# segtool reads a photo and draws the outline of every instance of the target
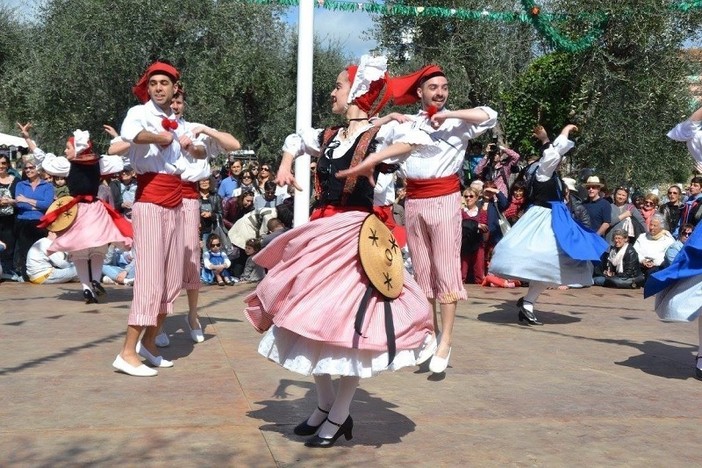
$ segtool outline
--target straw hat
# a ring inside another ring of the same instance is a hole
[[[45,228],[49,231],[59,233],[69,228],[77,218],[78,212],[78,205],[76,204],[65,210],[65,205],[72,201],[73,197],[69,196],[65,196],[57,199],[50,205],[46,212],[45,216],[50,216],[52,212],[59,210],[60,212],[56,218]]]
[[[572,178],[565,177],[561,179],[570,191],[577,192],[576,184],[576,180]]]
[[[587,186],[596,186],[600,187],[604,186],[604,184],[600,182],[600,181],[599,177],[595,176],[592,176],[588,177],[584,185]]]
[[[390,230],[376,215],[370,214],[361,226],[359,238],[359,255],[363,269],[375,289],[386,298],[393,299],[397,298],[402,291],[404,276],[403,272],[404,264],[399,244]]]

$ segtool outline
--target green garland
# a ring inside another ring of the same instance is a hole
[[[442,18],[454,18],[463,20],[531,23],[536,30],[556,49],[572,53],[577,53],[592,47],[596,40],[600,38],[608,18],[605,13],[596,13],[589,15],[578,15],[576,19],[590,23],[589,33],[579,39],[573,40],[559,33],[551,23],[573,18],[573,15],[544,13],[539,6],[532,0],[521,0],[525,13],[509,12],[493,12],[486,10],[479,11],[439,7],[409,6],[393,3],[382,4],[331,0],[316,0],[316,7],[337,11],[353,12],[362,11],[368,13],[396,16],[408,16]],[[683,0],[671,5],[671,9],[687,12],[694,9],[702,8],[702,0]],[[248,3],[261,4],[273,4],[291,7],[299,6],[299,0],[242,0]]]

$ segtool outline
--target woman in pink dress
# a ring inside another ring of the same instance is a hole
[[[120,215],[110,206],[98,198],[98,193],[101,182],[101,174],[120,172],[123,165],[119,156],[105,156],[101,158],[93,152],[93,146],[87,131],[78,130],[66,142],[65,155],[70,164],[70,170],[67,177],[67,184],[73,200],[59,209],[47,213],[42,220],[41,226],[48,226],[60,213],[77,204],[78,212],[75,220],[66,230],[59,233],[57,238],[48,249],[49,254],[58,251],[70,253],[83,289],[83,296],[86,303],[97,303],[97,295],[106,293],[99,281],[106,252],[110,243],[115,243],[128,248],[132,245],[132,232],[131,223]],[[47,156],[42,165],[46,171],[50,173],[54,160]]]
[[[254,293],[247,297],[246,317],[259,332],[266,332],[258,348],[259,353],[289,370],[314,377],[317,397],[316,407],[309,417],[294,429],[294,434],[314,436],[304,444],[309,447],[331,447],[342,434],[348,440],[352,438],[353,421],[350,415],[350,405],[360,379],[376,375],[381,371],[416,365],[423,344],[433,342],[432,312],[423,292],[407,272],[403,270],[404,284],[399,296],[391,301],[391,325],[387,323],[384,297],[371,287],[359,259],[359,236],[362,225],[373,211],[373,187],[367,177],[337,178],[335,173],[356,164],[383,145],[392,143],[382,127],[375,127],[368,119],[376,115],[389,99],[385,58],[363,56],[359,66],[350,66],[339,74],[332,94],[332,112],[346,117],[347,126],[322,129],[306,129],[287,137],[277,178],[278,185],[293,185],[300,189],[291,173],[293,158],[306,153],[318,158],[315,184],[319,202],[309,222],[280,235],[254,257],[254,261],[269,271]],[[411,133],[392,141],[406,143],[408,151],[415,144],[425,144],[429,138]],[[338,387],[334,388],[331,376],[339,376]]]

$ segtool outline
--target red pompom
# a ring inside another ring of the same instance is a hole
[[[434,115],[438,112],[438,108],[434,105],[431,105],[427,107],[426,111],[429,119],[431,119],[433,115]]]
[[[164,117],[162,120],[162,124],[163,128],[167,131],[172,130],[174,130],[178,128],[178,122],[174,120],[168,120],[170,119]]]

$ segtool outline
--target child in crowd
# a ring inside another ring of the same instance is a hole
[[[231,275],[228,269],[231,265],[231,262],[227,255],[222,251],[222,242],[219,236],[215,234],[211,234],[207,240],[207,250],[204,251],[203,256],[204,267],[202,271],[203,279],[206,283],[211,284],[216,283],[220,286],[229,285],[233,285],[236,281],[232,279]]]
[[[262,247],[260,238],[252,238],[247,241],[245,245],[245,252],[248,257],[245,264],[244,271],[238,281],[242,283],[256,283],[262,280],[265,275],[265,270],[253,261],[253,256],[260,251]]]
[[[66,176],[52,176],[52,183],[54,187],[54,193],[55,199],[70,195],[68,186],[66,184]]]

